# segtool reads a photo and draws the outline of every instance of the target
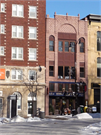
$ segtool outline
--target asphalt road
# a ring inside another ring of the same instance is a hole
[[[33,122],[29,122],[23,123],[25,122],[12,123],[0,125],[0,135],[80,135],[78,131],[79,130],[83,127],[85,127],[89,125],[90,124],[96,123],[100,122],[101,119],[95,119],[83,120],[79,120],[73,119],[75,120],[55,120],[51,121],[47,120],[47,121],[45,120]]]

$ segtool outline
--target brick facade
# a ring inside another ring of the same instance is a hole
[[[76,50],[76,81],[78,82],[82,79],[87,85],[87,41],[87,19],[83,20],[80,20],[80,16],[78,14],[77,18],[76,16],[69,16],[68,14],[64,15],[57,15],[55,12],[54,17],[55,18],[50,18],[49,15],[47,15],[46,20],[46,81],[47,89],[49,89],[49,82],[65,82],[63,83],[70,82],[74,82],[74,79],[67,79],[69,80],[63,79],[58,79],[58,66],[74,66],[74,53],[68,52],[67,54],[64,52],[58,52],[58,41],[63,39],[63,41],[66,37],[66,40],[74,40],[72,41],[78,42],[78,39],[82,37],[85,39],[85,51],[84,53],[80,53],[80,49],[78,43],[77,42]],[[54,36],[55,40],[54,49],[56,51],[49,51],[49,37],[50,35]],[[80,78],[80,62],[86,63],[85,64],[85,76],[84,78]],[[52,63],[49,61],[53,61],[55,63],[54,66],[54,76],[49,76],[49,63]],[[49,94],[47,94],[46,99],[46,115],[50,114],[49,113],[49,109],[48,111],[49,105]],[[54,92],[57,92],[58,90],[58,84],[55,84]],[[87,91],[85,94],[85,99],[88,100]],[[55,105],[55,101],[52,102],[53,106]],[[61,33],[63,33],[63,36],[61,36]],[[59,34],[60,32],[60,35]],[[60,40],[59,38],[60,37]]]
[[[19,91],[22,96],[22,107],[19,113],[22,116],[27,117],[28,111],[27,113],[28,108],[27,103],[29,91],[28,93],[28,90],[26,94],[23,98],[23,89],[27,88],[22,84],[17,86],[15,86],[19,83],[18,79],[17,81],[14,81],[11,79],[11,70],[15,68],[20,69],[22,69],[24,74],[28,77],[28,71],[31,70],[35,70],[38,74],[38,75],[42,78],[38,79],[39,83],[40,91],[42,90],[42,93],[38,91],[37,96],[37,108],[41,108],[42,111],[44,111],[45,107],[45,100],[43,95],[42,97],[42,94],[44,95],[45,90],[45,23],[46,5],[46,1],[34,0],[30,1],[30,0],[21,1],[17,0],[16,1],[8,0],[1,0],[0,3],[5,3],[5,12],[0,12],[0,24],[4,24],[5,26],[5,32],[4,34],[0,34],[0,46],[3,46],[4,48],[4,55],[0,55],[0,69],[5,69],[5,78],[4,80],[0,80],[0,82],[2,85],[0,87],[0,92],[1,90],[3,94],[1,96],[5,102],[7,103],[7,99],[8,96],[13,94],[15,90],[16,91]],[[23,17],[16,17],[12,16],[12,4],[23,5],[24,9]],[[23,49],[23,59],[21,60],[13,60],[12,57],[12,53],[11,48],[14,47],[22,47]],[[23,26],[23,38],[12,38],[12,25],[21,26]],[[29,26],[32,27],[36,27],[37,31],[37,38],[35,39],[29,39]],[[35,6],[37,9],[37,16],[35,19],[31,18],[29,18],[29,6]],[[36,48],[36,60],[33,61],[29,60],[29,48]],[[7,104],[6,105],[4,112],[4,116],[7,116]],[[42,72],[38,73],[38,70],[39,64],[42,68]],[[9,77],[7,79],[6,72],[7,71],[9,71],[10,73]],[[36,85],[34,88],[33,86],[33,91],[36,90]],[[44,84],[44,86],[41,86],[41,84]],[[11,88],[15,87],[15,89],[13,89]],[[26,100],[26,104],[25,102],[24,100]]]

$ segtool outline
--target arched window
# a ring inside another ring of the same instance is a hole
[[[17,95],[17,109],[21,109],[21,103],[22,97],[20,93],[18,92],[14,92],[13,95]]]
[[[49,51],[54,51],[54,48],[55,40],[54,36],[51,35],[49,38]]]
[[[101,31],[97,31],[97,51],[101,51]]]
[[[98,57],[97,60],[97,77],[101,77],[101,57]]]
[[[85,39],[84,38],[80,38],[80,52],[83,53],[85,52]]]

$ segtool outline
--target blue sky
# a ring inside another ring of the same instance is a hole
[[[80,19],[81,19],[88,15],[89,14],[96,14],[101,15],[101,0],[46,0],[46,14],[50,14],[48,15],[53,18],[54,16],[54,12],[56,12],[56,14],[62,15],[66,15],[67,12],[69,16],[78,16],[76,15],[80,14]]]

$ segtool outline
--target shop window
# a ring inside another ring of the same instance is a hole
[[[97,51],[101,51],[101,31],[97,31]]]
[[[69,52],[69,42],[66,42],[65,40],[65,52]]]
[[[61,41],[59,41],[58,50],[60,52],[64,51],[63,50],[63,42]]]
[[[64,67],[60,66],[58,68],[58,77],[59,79],[63,79],[63,68]]]
[[[54,76],[54,66],[49,66],[49,76]]]
[[[84,79],[85,75],[85,68],[84,67],[80,67],[80,77],[83,77]]]
[[[65,90],[68,91],[69,89],[69,85],[67,84],[65,84]]]
[[[98,57],[97,60],[97,77],[101,77],[101,57]]]
[[[58,85],[58,91],[62,91],[63,89],[63,84],[61,83],[59,84]]]
[[[49,90],[50,92],[54,91],[54,83],[49,83]]]

